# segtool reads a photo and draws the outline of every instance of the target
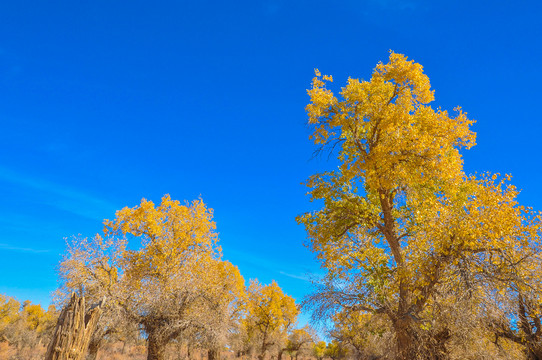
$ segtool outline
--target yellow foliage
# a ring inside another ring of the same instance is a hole
[[[19,310],[21,305],[18,301],[11,297],[0,294],[0,332],[4,330],[6,326],[16,321],[19,317]]]
[[[297,221],[305,225],[312,249],[328,271],[327,280],[331,283],[339,283],[352,294],[349,301],[365,311],[385,314],[394,325],[403,346],[409,347],[408,332],[414,317],[422,315],[438,285],[445,281],[454,281],[453,270],[461,262],[468,263],[469,271],[513,271],[508,265],[521,260],[522,253],[532,253],[540,238],[540,215],[517,204],[517,189],[508,183],[509,177],[487,174],[477,177],[464,175],[460,148],[469,148],[475,144],[475,134],[469,129],[473,123],[458,106],[453,116],[444,110],[432,108],[429,104],[435,97],[421,65],[391,51],[388,64],[377,64],[369,82],[349,78],[338,99],[325,85],[332,79],[316,70],[309,94],[310,102],[306,109],[313,132],[310,138],[323,150],[336,151],[340,166],[335,170],[311,176],[307,182],[312,200],[323,200],[323,209],[299,216]]]
[[[251,282],[247,291],[246,316],[244,320],[244,324],[250,339],[259,343],[259,350],[262,356],[268,346],[279,339],[284,343],[287,337],[287,332],[290,327],[295,324],[299,311],[294,299],[284,293],[274,280],[270,285],[263,286],[255,280]],[[275,339],[271,342],[270,343],[270,339]]]
[[[104,237],[97,235],[92,239],[76,239],[69,244],[68,253],[60,267],[65,292],[80,291],[96,300],[105,296],[110,315],[123,316],[129,321],[144,328],[149,337],[149,346],[161,346],[190,329],[201,332],[207,329],[204,336],[213,341],[223,338],[228,324],[240,320],[239,304],[245,302],[245,288],[244,281],[237,268],[229,262],[221,260],[221,249],[217,244],[218,238],[212,218],[213,212],[200,199],[183,205],[166,195],[158,206],[144,198],[138,206],[117,211],[115,219],[104,221]]]

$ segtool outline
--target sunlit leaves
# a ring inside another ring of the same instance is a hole
[[[255,280],[252,280],[247,290],[248,296],[246,304],[246,316],[244,320],[244,325],[247,330],[247,334],[251,341],[257,344],[258,351],[262,357],[269,346],[273,345],[277,342],[285,342],[289,328],[295,324],[299,311],[294,299],[284,293],[274,280],[271,284],[264,286]]]
[[[199,341],[207,341],[214,346],[224,340],[225,333],[232,322],[238,321],[240,304],[245,302],[244,280],[235,266],[221,259],[221,254],[211,210],[200,199],[183,205],[166,195],[157,207],[153,202],[143,199],[139,205],[132,208],[127,207],[117,212],[115,220],[104,220],[104,237],[97,235],[93,239],[77,238],[69,242],[68,252],[60,266],[64,292],[76,290],[93,297],[106,296],[112,314],[122,314],[124,321],[141,327],[149,337],[149,346],[154,351],[160,352],[168,342],[184,333],[197,332]]]
[[[463,281],[457,274],[459,267],[473,276],[491,273],[510,278],[527,254],[536,253],[540,237],[540,215],[517,204],[517,188],[509,184],[509,178],[496,175],[468,176],[464,174],[460,149],[473,147],[476,135],[469,128],[474,123],[459,106],[452,113],[430,107],[434,93],[421,65],[391,51],[388,63],[378,63],[369,81],[349,79],[337,97],[331,89],[330,79],[316,71],[309,94],[310,102],[306,109],[313,131],[311,138],[321,151],[328,151],[336,155],[339,165],[337,169],[310,177],[307,183],[311,200],[321,200],[323,209],[298,216],[298,222],[305,225],[312,249],[327,271],[322,294],[313,298],[326,299],[326,306],[333,308],[341,301],[350,306],[355,304],[365,312],[385,314],[395,327],[400,357],[406,359],[415,355],[409,350],[413,343],[414,319],[425,315],[424,310],[435,298],[438,288],[446,282]]]

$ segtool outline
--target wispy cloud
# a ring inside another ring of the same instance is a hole
[[[302,280],[307,282],[311,282],[311,280],[308,276],[298,275],[287,273],[283,271],[279,271],[279,273],[285,276],[296,279]]]
[[[303,266],[293,265],[289,262],[275,261],[264,258],[250,252],[236,250],[234,249],[223,250],[225,251],[225,255],[230,255],[234,263],[247,263],[254,267],[262,269],[268,272],[275,273],[302,281],[311,282],[311,276],[318,276],[310,270],[308,266]]]
[[[22,174],[16,172],[4,167],[0,166],[0,180],[38,191],[46,195],[52,195],[44,201],[49,205],[57,208],[86,218],[102,220],[104,214],[108,214],[118,208],[114,204],[108,201],[79,190]]]
[[[38,249],[22,247],[13,246],[9,244],[4,243],[0,243],[0,250],[12,251],[17,252],[32,253],[36,254],[41,253],[46,253],[50,251],[51,250],[43,249]]]

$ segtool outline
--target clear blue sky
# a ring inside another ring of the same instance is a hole
[[[116,209],[137,205],[142,197],[156,201],[166,192],[179,201],[201,197],[214,211],[225,257],[238,266],[246,279],[257,277],[266,284],[274,278],[287,292],[299,299],[310,290],[306,274],[320,270],[311,253],[304,246],[305,230],[294,222],[295,216],[313,208],[301,183],[311,174],[334,166],[326,157],[310,161],[314,146],[309,142],[304,109],[314,67],[334,76],[336,87],[344,84],[348,76],[368,79],[377,61],[386,61],[389,49],[405,54],[423,65],[436,91],[436,105],[448,110],[459,104],[477,121],[478,145],[464,154],[466,171],[512,173],[514,183],[523,190],[521,202],[542,210],[541,120],[539,110],[542,88],[542,9],[539,1],[467,1],[391,0],[309,1],[276,0],[262,1],[15,1],[0,2],[0,199],[0,292],[47,305],[57,284],[55,269],[64,250],[64,238],[76,234],[90,236],[102,229],[101,219],[113,217]]]

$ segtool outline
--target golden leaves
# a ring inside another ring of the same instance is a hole
[[[455,281],[451,274],[460,264],[477,273],[497,271],[508,276],[522,268],[517,265],[540,250],[541,215],[519,205],[517,201],[518,190],[508,182],[510,178],[487,174],[477,177],[464,175],[460,149],[474,147],[477,135],[469,129],[474,122],[457,106],[452,114],[444,110],[432,108],[429,103],[434,100],[434,93],[422,66],[402,55],[391,52],[388,63],[377,65],[369,82],[349,78],[338,99],[331,90],[326,89],[326,79],[318,71],[309,92],[310,100],[307,111],[313,130],[311,138],[321,151],[330,148],[336,152],[339,166],[336,170],[311,176],[307,183],[311,200],[323,200],[323,209],[298,217],[297,221],[305,225],[312,249],[328,271],[326,281],[341,283],[352,294],[356,294],[358,303],[368,309],[378,309],[401,318],[410,307],[421,314],[439,285],[446,281]]]
[[[248,291],[248,297],[246,305],[247,314],[245,321],[245,326],[258,332],[260,336],[268,337],[275,336],[279,333],[287,334],[285,332],[289,326],[295,324],[299,310],[293,298],[285,294],[275,281],[268,285],[263,286],[255,280],[251,282]]]
[[[474,146],[475,134],[468,128],[473,122],[457,107],[457,117],[450,117],[446,111],[436,111],[425,105],[434,100],[428,77],[423,73],[423,68],[403,55],[391,52],[388,64],[378,64],[369,82],[350,78],[340,94],[344,100],[339,101],[330,90],[326,89],[325,82],[328,76],[321,77],[320,72],[316,71],[312,89],[308,90],[311,101],[306,109],[309,117],[309,123],[315,127],[311,138],[315,143],[322,146],[329,143],[335,144],[340,143],[341,149],[338,155],[342,162],[341,173],[351,177],[350,171],[354,171],[363,176],[371,187],[389,189],[405,186],[412,187],[434,181],[456,181],[462,177],[462,161],[457,148]]]

